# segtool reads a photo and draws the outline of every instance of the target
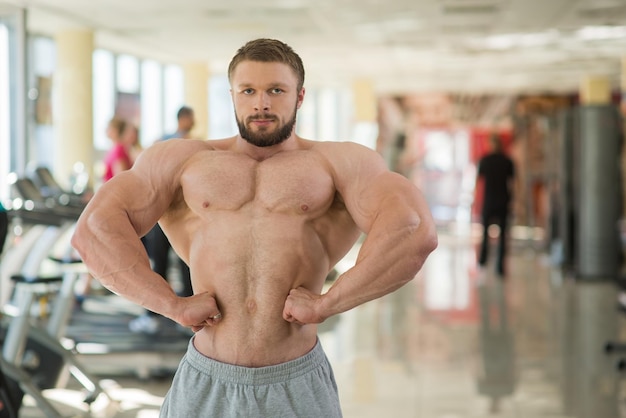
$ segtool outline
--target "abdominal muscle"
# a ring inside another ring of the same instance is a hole
[[[191,243],[189,258],[194,293],[209,292],[216,300],[223,319],[215,325],[206,327],[195,334],[194,345],[198,351],[208,357],[226,363],[250,367],[257,367],[277,364],[300,357],[312,349],[317,340],[317,328],[315,324],[303,325],[287,322],[282,316],[286,299],[291,289],[302,286],[316,293],[320,292],[329,268],[327,254],[316,232],[300,220],[278,215],[270,219],[264,218],[259,222],[241,219],[224,219],[213,222],[197,231]]]

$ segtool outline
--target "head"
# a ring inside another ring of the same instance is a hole
[[[490,135],[489,139],[489,143],[491,148],[491,151],[494,152],[498,153],[503,151],[503,145],[500,136],[494,133]]]
[[[113,117],[109,122],[107,126],[106,132],[107,136],[115,142],[119,142],[125,129],[127,124],[126,121],[118,117]]]
[[[121,135],[122,140],[127,147],[132,148],[140,146],[139,141],[139,133],[138,129],[134,124],[130,123],[126,123],[125,127]]]
[[[177,111],[178,130],[184,132],[188,132],[192,130],[195,124],[195,120],[194,113],[193,109],[187,106],[183,106]]]
[[[302,102],[304,95],[304,69],[302,61],[290,46],[280,41],[271,39],[257,39],[247,43],[239,49],[231,61],[228,71],[238,127],[241,137],[255,146],[265,147],[280,144],[292,135],[296,120],[296,113]]]
[[[301,90],[304,84],[305,74],[304,66],[300,57],[290,46],[278,40],[262,38],[250,41],[240,48],[230,62],[228,69],[228,73],[229,81],[232,83],[233,74],[238,65],[243,61],[252,61],[272,63],[280,63],[288,65],[293,71],[297,79],[297,91]]]

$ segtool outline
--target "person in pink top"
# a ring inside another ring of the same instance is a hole
[[[124,120],[114,117],[109,123],[107,129],[107,136],[112,140],[114,145],[107,153],[104,159],[105,169],[103,178],[103,182],[106,182],[121,172],[130,169],[132,166],[132,161],[126,146],[122,138],[122,134],[126,127],[126,123]]]

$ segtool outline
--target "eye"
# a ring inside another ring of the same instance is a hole
[[[284,92],[281,88],[272,88],[271,91],[272,94],[280,94]]]
[[[248,95],[252,94],[254,92],[253,89],[249,88],[242,90],[242,92],[243,94]]]

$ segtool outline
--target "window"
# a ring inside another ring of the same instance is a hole
[[[117,89],[119,92],[130,93],[139,93],[139,61],[136,57],[128,55],[119,55],[116,60],[117,74]]]
[[[34,161],[39,166],[53,167],[55,155],[54,136],[54,130],[52,118],[52,77],[56,67],[56,46],[53,39],[40,36],[29,37],[30,54],[29,83],[28,95],[30,110],[29,114],[34,114],[34,118],[28,120],[27,124],[32,144],[29,148],[28,161]]]
[[[94,147],[98,150],[105,150],[109,149],[111,145],[109,140],[106,135],[106,129],[109,122],[114,114],[115,104],[114,55],[109,51],[98,49],[93,54],[93,131]]]
[[[0,14],[0,178],[6,179],[9,172],[15,171],[23,174],[26,159],[25,126],[25,50],[25,10],[5,6]],[[0,198],[5,199],[9,197],[9,187],[3,181],[0,185]]]
[[[316,113],[317,109],[316,102],[316,93],[314,89],[306,89],[304,100],[298,112],[296,130],[299,136],[308,139],[316,139],[317,135]]]
[[[237,128],[232,100],[230,93],[230,84],[226,75],[212,76],[209,82],[209,139],[219,139],[234,136],[237,132]]]
[[[0,22],[0,178],[5,179],[10,171],[10,140],[11,122],[10,118],[9,71],[9,41],[8,30],[6,26]],[[5,199],[9,197],[6,183],[2,184],[0,190],[0,199]]]
[[[184,74],[181,67],[173,65],[167,65],[164,70],[164,126],[166,134],[173,133],[177,130],[178,125],[177,122],[176,115],[180,107],[184,105]]]
[[[162,67],[157,61],[146,60],[141,63],[141,111],[140,140],[143,147],[150,146],[154,141],[163,136],[163,121],[164,117],[163,106],[163,72]]]

